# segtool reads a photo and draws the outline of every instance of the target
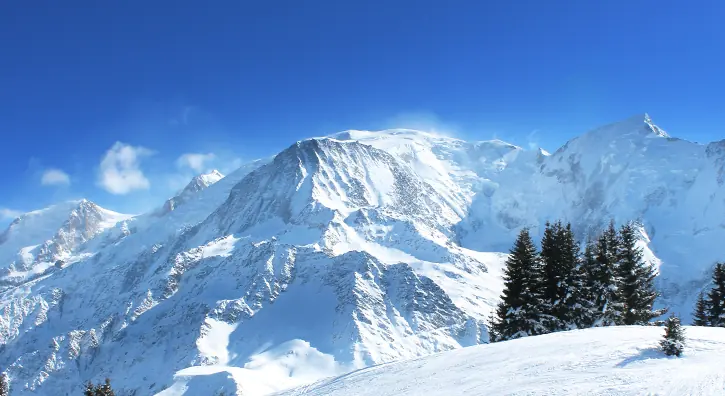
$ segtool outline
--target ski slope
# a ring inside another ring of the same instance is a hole
[[[538,395],[725,395],[725,328],[686,327],[688,342],[684,356],[679,358],[666,356],[656,348],[664,329],[659,327],[624,326],[570,331],[454,350],[412,360],[375,366],[314,384],[277,394],[279,396],[377,396]]]

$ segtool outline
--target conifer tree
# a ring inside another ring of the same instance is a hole
[[[552,224],[547,222],[541,244],[542,282],[540,288],[542,296],[542,304],[540,309],[543,314],[543,321],[547,330],[551,332],[576,328],[581,312],[581,306],[578,302],[582,295],[578,292],[583,286],[579,253],[580,248],[574,237],[570,224],[565,225],[558,221]]]
[[[563,328],[563,324],[559,320],[557,315],[555,306],[558,300],[559,292],[559,285],[562,279],[561,260],[562,252],[560,240],[560,229],[562,226],[560,222],[553,223],[547,222],[545,226],[544,234],[541,241],[541,250],[540,254],[541,262],[541,283],[539,287],[541,298],[539,310],[541,311],[544,325],[548,332],[555,331]]]
[[[708,320],[710,325],[716,327],[725,327],[725,263],[717,263],[713,272],[713,287],[708,294]]]
[[[701,292],[698,297],[694,313],[693,314],[693,325],[698,326],[709,326],[709,314],[710,310],[709,301],[705,299],[704,294]]]
[[[0,372],[0,396],[9,396],[9,382],[8,378],[6,374],[2,372]]]
[[[597,244],[589,237],[586,242],[581,264],[581,268],[580,272],[583,278],[583,283],[580,293],[582,305],[581,310],[581,314],[579,328],[588,328],[594,326],[599,315],[599,308],[597,302],[599,294],[596,276],[599,269],[598,263],[596,259],[597,253]]]
[[[681,325],[679,318],[673,313],[665,322],[665,330],[664,339],[660,341],[660,346],[666,355],[679,357],[683,353],[685,344],[685,337],[684,330]]]
[[[496,311],[489,324],[489,332],[490,338],[493,342],[540,334],[544,332],[539,322],[539,299],[536,288],[539,283],[539,262],[536,248],[530,236],[528,229],[522,229],[514,245],[506,262],[506,268],[504,272],[504,291]]]
[[[644,262],[642,252],[636,245],[637,240],[635,228],[632,224],[626,224],[621,227],[619,235],[619,260],[617,269],[620,285],[617,289],[617,300],[624,307],[619,324],[628,325],[645,325],[652,319],[665,313],[666,310],[653,311],[652,307],[658,294],[654,289],[655,270]]]
[[[611,326],[619,322],[619,318],[622,310],[616,299],[617,283],[617,255],[618,243],[617,233],[611,223],[609,228],[600,235],[594,245],[592,241],[585,251],[584,265],[591,303],[589,327],[594,326]]]
[[[561,229],[560,239],[562,254],[562,281],[559,287],[559,292],[561,297],[557,311],[558,316],[562,322],[565,330],[582,328],[587,320],[587,313],[590,305],[585,288],[586,282],[586,278],[582,264],[581,247],[572,230],[570,222]]]

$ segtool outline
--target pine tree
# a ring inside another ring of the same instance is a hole
[[[580,248],[574,237],[570,224],[565,225],[558,221],[552,224],[547,222],[541,244],[542,280],[540,287],[542,298],[541,309],[545,326],[549,332],[576,328],[581,319],[582,307],[579,301],[583,299],[583,294],[579,292],[584,284],[579,254]]]
[[[665,313],[666,310],[653,311],[652,308],[655,300],[658,295],[654,288],[655,270],[643,261],[642,251],[636,245],[637,240],[635,228],[632,224],[625,224],[620,228],[619,239],[620,245],[617,269],[620,285],[617,290],[617,301],[623,305],[623,313],[619,323],[625,325],[645,325],[652,319]]]
[[[684,330],[681,326],[680,319],[673,313],[665,322],[665,331],[664,338],[660,343],[661,349],[669,356],[675,356],[679,357],[683,353],[685,344],[685,337]]]
[[[713,272],[713,287],[708,294],[707,300],[709,304],[708,319],[711,326],[718,327],[725,327],[725,263],[717,263]]]
[[[573,329],[582,328],[587,321],[588,317],[587,313],[590,305],[585,287],[586,283],[586,278],[582,264],[581,247],[572,230],[570,222],[561,229],[560,239],[562,254],[562,271],[564,271],[560,288],[561,297],[558,312],[559,319],[563,322],[564,329]]]
[[[110,383],[110,379],[106,378],[104,384],[98,385],[96,392],[96,396],[115,396],[115,394],[112,388]]]
[[[581,312],[579,328],[588,328],[594,326],[599,315],[597,300],[599,295],[598,286],[595,275],[598,273],[599,267],[596,259],[597,253],[597,247],[595,242],[589,237],[586,242],[582,260],[580,267],[580,273],[583,278],[582,288],[580,292]]]
[[[86,396],[95,396],[96,392],[95,394],[96,387],[89,381],[84,385],[84,391],[83,395]]]
[[[539,262],[536,248],[530,236],[528,229],[522,229],[514,245],[506,262],[506,268],[504,272],[504,289],[502,297],[495,314],[492,318],[489,325],[489,336],[493,342],[540,334],[544,332],[539,322],[539,298],[535,289],[539,283]]]
[[[9,396],[9,381],[8,377],[5,373],[1,372],[0,373],[0,396]]]
[[[592,326],[610,326],[620,322],[622,310],[622,305],[616,300],[616,294],[618,287],[617,266],[619,243],[617,233],[612,222],[609,228],[599,236],[595,246],[592,246],[594,263],[589,265],[590,268],[588,276],[591,286],[591,290],[593,309],[593,315]]]
[[[557,222],[553,224],[546,222],[544,233],[541,243],[541,250],[540,254],[542,270],[539,291],[541,295],[541,304],[539,308],[542,314],[544,325],[548,332],[555,331],[563,328],[563,324],[559,321],[556,311],[556,305],[558,301],[559,292],[559,288],[562,278],[562,273],[560,264],[562,253],[561,246],[559,238],[560,234],[561,223]]]
[[[693,325],[698,326],[709,326],[709,313],[711,310],[710,306],[709,301],[705,299],[704,294],[701,292],[698,297],[694,313],[693,314]]]

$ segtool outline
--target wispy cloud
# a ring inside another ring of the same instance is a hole
[[[194,106],[186,105],[181,107],[181,110],[175,115],[169,119],[169,124],[173,126],[184,125],[188,125],[190,116],[194,112],[196,108]]]
[[[0,219],[4,219],[5,220],[10,219],[14,219],[21,215],[23,212],[6,208],[0,208]]]
[[[44,171],[41,177],[41,184],[45,186],[68,185],[71,183],[70,178],[68,174],[62,170],[58,169],[51,168]]]
[[[206,171],[205,164],[212,161],[217,157],[214,153],[201,154],[203,153],[187,153],[182,155],[177,159],[176,163],[179,168],[189,168],[193,170],[198,173]]]
[[[539,130],[537,129],[533,129],[527,136],[527,144],[529,149],[531,150],[535,150],[539,148],[540,147],[538,142],[536,138],[536,136],[539,132]]]
[[[408,113],[401,113],[387,120],[384,124],[384,128],[402,128],[419,130],[434,133],[451,137],[455,137],[459,135],[460,130],[459,126],[453,123],[444,121],[437,115],[431,112],[410,112]]]
[[[127,194],[135,190],[149,189],[150,183],[144,174],[140,166],[142,159],[153,154],[153,150],[138,146],[133,146],[120,142],[116,142],[105,154],[99,166],[99,172],[98,185],[107,191],[112,194],[121,195]]]

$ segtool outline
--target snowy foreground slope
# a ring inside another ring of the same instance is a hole
[[[403,396],[564,395],[725,395],[725,328],[686,327],[688,346],[682,358],[668,357],[657,349],[657,343],[663,332],[663,328],[628,326],[580,330],[539,336],[445,352],[421,358],[372,367],[282,393],[276,396]]]
[[[551,154],[543,150],[529,151],[499,140],[471,142],[413,130],[353,131],[296,142],[272,158],[252,162],[226,176],[214,172],[194,178],[187,187],[149,213],[133,216],[118,214],[85,200],[63,203],[19,217],[0,236],[0,369],[8,373],[14,395],[74,395],[84,381],[111,378],[118,395],[183,395],[211,394],[220,389],[245,389],[246,394],[262,394],[290,388],[365,367],[485,343],[488,339],[484,323],[500,296],[505,253],[522,226],[540,233],[546,220],[570,220],[581,239],[609,221],[639,220],[642,246],[648,261],[659,269],[660,305],[667,305],[688,323],[694,297],[706,284],[711,266],[725,255],[725,141],[703,145],[672,138],[655,126],[645,114],[585,133]]]

